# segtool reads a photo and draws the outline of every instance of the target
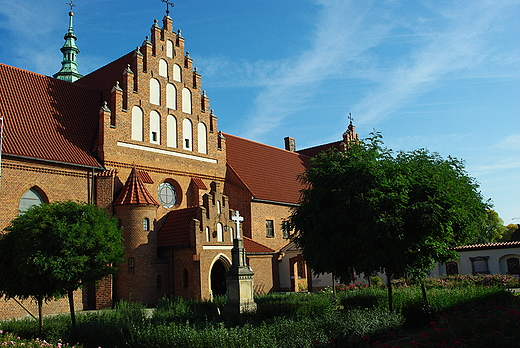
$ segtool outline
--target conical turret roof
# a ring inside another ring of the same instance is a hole
[[[159,206],[159,204],[153,197],[145,186],[138,171],[133,167],[131,172],[119,196],[113,205],[132,205],[136,204],[143,205],[152,205]]]

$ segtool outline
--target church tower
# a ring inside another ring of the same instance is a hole
[[[83,77],[78,71],[77,68],[76,55],[80,52],[76,45],[77,38],[73,30],[73,18],[74,14],[72,10],[75,5],[71,2],[67,5],[71,5],[71,10],[69,13],[69,27],[67,32],[64,37],[65,42],[62,48],[60,49],[63,55],[62,66],[61,70],[52,76],[55,78],[71,82],[73,82]]]

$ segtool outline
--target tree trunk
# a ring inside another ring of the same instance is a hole
[[[71,318],[72,328],[74,332],[76,329],[76,319],[74,306],[73,291],[74,290],[68,290],[69,305],[70,309]]]
[[[423,299],[426,304],[428,304],[428,300],[426,290],[424,283],[424,281],[425,280],[421,279],[421,288]]]
[[[392,279],[391,275],[387,274],[387,279],[388,285],[387,283],[388,289],[388,293],[389,311],[392,312],[393,312],[393,303],[392,284]]]
[[[43,303],[43,296],[39,296],[37,297],[38,311],[39,329],[39,336],[42,337],[43,325],[43,313],[42,309]]]

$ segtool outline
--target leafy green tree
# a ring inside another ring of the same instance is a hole
[[[513,241],[520,240],[520,236],[518,234],[519,229],[519,225],[517,224],[509,224],[504,228],[506,228],[504,233],[501,239],[499,240],[503,242],[506,241]]]
[[[302,192],[300,204],[292,211],[291,222],[296,231],[294,239],[301,248],[308,265],[317,273],[332,273],[347,281],[354,270],[368,274],[378,271],[386,273],[388,277],[389,303],[392,311],[392,296],[391,279],[403,276],[423,276],[438,262],[447,261],[457,256],[452,248],[470,241],[480,231],[488,206],[483,201],[474,178],[467,176],[462,161],[452,158],[444,159],[437,154],[422,149],[394,154],[383,146],[380,134],[376,133],[369,139],[349,144],[347,152],[329,151],[314,157],[312,166],[299,178],[306,187]]]
[[[487,215],[482,227],[481,233],[475,236],[475,240],[470,241],[475,244],[496,242],[502,239],[503,236],[507,229],[504,225],[504,221],[501,219],[496,211],[489,209],[487,211]]]
[[[34,206],[12,221],[6,229],[7,233],[0,237],[0,293],[9,298],[35,298],[39,303],[40,328],[42,324],[41,313],[41,302],[60,296],[68,295],[69,300],[72,324],[75,329],[76,323],[74,308],[73,292],[83,285],[91,284],[115,272],[115,265],[123,261],[124,253],[122,243],[122,233],[116,218],[109,218],[106,212],[93,205],[67,201]]]

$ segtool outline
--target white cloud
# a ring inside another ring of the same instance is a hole
[[[496,148],[500,149],[509,150],[520,151],[520,134],[513,134],[508,136],[507,136],[498,142],[495,146]]]

